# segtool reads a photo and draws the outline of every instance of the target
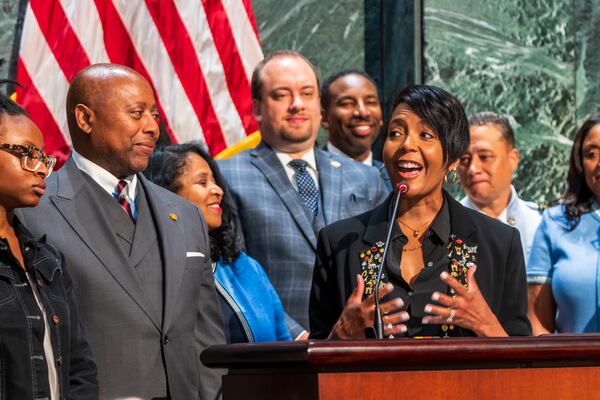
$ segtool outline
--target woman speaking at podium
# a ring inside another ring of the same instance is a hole
[[[518,231],[479,212],[465,208],[442,189],[447,176],[452,175],[469,146],[468,122],[463,108],[457,99],[442,89],[433,86],[419,85],[406,87],[394,99],[384,147],[384,164],[396,190],[387,200],[369,212],[329,225],[320,232],[310,302],[310,338],[355,339],[369,337],[376,318],[374,294],[385,251],[386,255],[379,288],[381,324],[383,337],[507,336],[532,334],[527,315],[527,290],[524,260]],[[395,206],[399,183],[404,187],[396,211]],[[391,231],[389,243],[385,243],[389,227]]]

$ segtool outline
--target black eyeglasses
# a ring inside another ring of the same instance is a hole
[[[53,156],[45,154],[43,151],[34,146],[28,146],[13,144],[0,143],[0,150],[6,151],[20,158],[21,162],[21,167],[25,170],[32,172],[37,172],[43,164],[47,169],[46,177],[50,175],[56,163],[56,158]]]

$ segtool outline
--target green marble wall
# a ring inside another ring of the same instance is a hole
[[[264,53],[282,49],[289,49],[297,51],[308,57],[317,67],[323,78],[338,70],[348,68],[364,68],[364,9],[363,0],[251,0]]]
[[[424,82],[447,88],[464,103],[468,113],[483,110],[492,110],[509,115],[516,131],[521,152],[521,163],[515,179],[515,185],[523,197],[544,203],[556,198],[562,191],[566,174],[569,147],[576,128],[588,114],[600,108],[600,41],[594,39],[600,37],[600,0],[423,0]],[[299,51],[314,61],[323,77],[342,68],[365,68],[365,0],[251,0],[264,52],[287,48]],[[17,0],[0,0],[0,77],[7,77],[18,4]],[[318,140],[322,143],[325,137],[322,131]]]
[[[277,50],[288,49],[298,51],[311,60],[316,66],[322,78],[342,69],[353,68],[364,69],[364,9],[363,0],[251,0],[264,54]],[[326,142],[326,132],[321,128],[318,139],[319,146]]]
[[[597,38],[599,33],[600,1],[580,0],[505,0],[501,1],[479,0],[424,0],[424,78],[426,82],[446,88],[463,102],[468,113],[484,110],[492,110],[509,116],[516,132],[521,155],[521,162],[515,178],[515,186],[524,198],[545,203],[557,198],[563,190],[571,141],[578,126],[589,113],[597,110],[600,97],[600,61]]]
[[[0,79],[8,78],[8,71],[12,48],[18,7],[18,1],[14,0],[0,0]],[[5,84],[0,89],[5,94]]]

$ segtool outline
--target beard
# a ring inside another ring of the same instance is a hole
[[[306,128],[298,129],[280,128],[278,136],[284,141],[290,143],[303,143],[309,140],[313,137],[312,124],[307,124]]]

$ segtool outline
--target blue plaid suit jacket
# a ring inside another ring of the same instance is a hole
[[[220,169],[236,202],[242,225],[247,252],[250,256],[258,260],[268,274],[281,299],[287,315],[286,321],[293,338],[308,328],[308,308],[313,269],[316,255],[316,242],[318,231],[325,225],[313,227],[311,213],[290,182],[280,161],[272,148],[262,142],[256,149],[246,151],[232,158],[218,161]],[[325,224],[360,214],[375,207],[386,198],[388,191],[375,169],[316,148],[315,155]]]

